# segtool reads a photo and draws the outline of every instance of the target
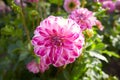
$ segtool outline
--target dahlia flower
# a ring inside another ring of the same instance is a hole
[[[21,5],[20,0],[14,0],[15,4],[20,6]],[[26,4],[25,1],[24,0],[22,4],[25,8]]]
[[[38,2],[40,0],[27,0],[25,1],[32,2]]]
[[[69,18],[77,22],[80,27],[82,30],[91,29],[92,27],[92,26],[96,25],[96,17],[94,17],[93,12],[90,11],[86,8],[80,8],[78,9],[74,10],[76,11],[71,12],[71,15],[70,13]]]
[[[4,13],[9,12],[11,11],[10,7],[5,4],[2,0],[0,0],[0,14]]]
[[[94,2],[100,2],[101,3],[105,1],[112,1],[110,0],[94,0]]]
[[[39,69],[41,73],[46,72],[44,71],[49,69],[49,63],[50,63],[48,59],[48,56],[43,56],[45,57],[41,57],[39,67]]]
[[[113,1],[104,1],[102,4],[102,6],[105,10],[106,8],[108,13],[112,13],[115,9],[115,5]]]
[[[74,62],[76,58],[80,56],[84,42],[84,37],[81,30],[76,22],[70,19],[65,19],[61,17],[57,17],[51,16],[41,22],[40,24],[36,29],[34,33],[34,35],[32,39],[32,44],[34,47],[34,51],[36,55],[40,57],[40,68],[41,72],[43,72],[47,69],[48,69],[50,64],[51,64],[56,67],[62,66],[70,63]]]
[[[0,13],[5,13],[6,6],[4,2],[2,1],[0,1]]]
[[[118,0],[115,2],[115,6],[116,10],[120,11],[120,0]]]
[[[94,2],[103,2],[105,0],[94,0]]]
[[[38,73],[39,71],[39,64],[38,64],[34,61],[32,61],[28,63],[27,66],[26,66],[29,71],[34,73]]]
[[[80,6],[80,4],[79,0],[65,0],[64,3],[63,7],[64,7],[65,10],[69,13],[76,9],[76,8]]]

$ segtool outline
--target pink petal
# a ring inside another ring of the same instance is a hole
[[[70,63],[74,62],[75,59],[73,58],[69,58]]]
[[[72,56],[76,56],[75,57],[79,56],[77,51],[73,50],[75,51],[72,51]]]
[[[51,62],[48,56],[46,59],[46,64],[50,64]]]
[[[40,48],[41,50],[37,52],[37,55],[42,56],[44,56],[46,53],[46,49],[44,48]]]
[[[47,34],[41,31],[39,31],[40,35],[44,37],[47,37]]]
[[[51,31],[50,30],[46,28],[45,31],[50,35],[51,35]]]

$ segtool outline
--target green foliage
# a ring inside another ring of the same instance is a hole
[[[63,5],[63,0],[49,0],[50,3],[55,4],[60,6]]]
[[[106,54],[111,57],[112,56],[117,57],[115,58],[120,58],[120,56],[116,53],[112,51],[109,51],[105,50],[100,52]]]

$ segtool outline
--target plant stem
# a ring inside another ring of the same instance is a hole
[[[26,22],[24,10],[23,7],[24,9],[23,2],[24,1],[20,0],[21,8],[21,14],[23,23],[23,27],[25,31],[27,36],[27,39],[30,43],[30,34],[26,24]]]
[[[82,0],[81,4],[82,2],[81,7],[83,7],[84,9],[86,2],[86,0]]]
[[[40,0],[36,3],[36,9],[38,12],[39,14],[39,4]],[[39,25],[40,19],[39,21],[39,16],[37,19],[37,25]]]

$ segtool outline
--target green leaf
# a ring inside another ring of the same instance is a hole
[[[22,29],[17,29],[14,31],[14,35],[12,36],[17,37],[21,37],[23,35],[22,31],[23,33]],[[18,33],[19,33],[19,34],[18,35]]]
[[[96,44],[93,46],[91,47],[95,50],[101,50],[105,48],[105,44],[103,43],[99,43],[97,44]]]
[[[108,62],[107,58],[102,55],[98,52],[94,51],[91,51],[89,52],[90,56],[95,57],[106,62]]]
[[[106,54],[111,57],[112,56],[117,57],[115,58],[120,58],[120,55],[119,55],[116,53],[112,51],[105,50],[100,52]]]
[[[64,70],[63,73],[65,80],[71,80],[69,79],[70,77],[70,76],[68,72],[69,71]]]
[[[22,53],[21,53],[19,57],[19,61],[21,61],[25,59],[26,59],[29,54],[28,52],[24,52]]]
[[[57,5],[62,5],[63,1],[64,0],[49,0],[49,2]]]
[[[6,35],[12,35],[12,34],[14,31],[14,27],[9,25],[6,25],[5,27],[1,29],[1,34]]]
[[[39,65],[40,61],[40,57],[39,57],[35,55],[35,60]]]

